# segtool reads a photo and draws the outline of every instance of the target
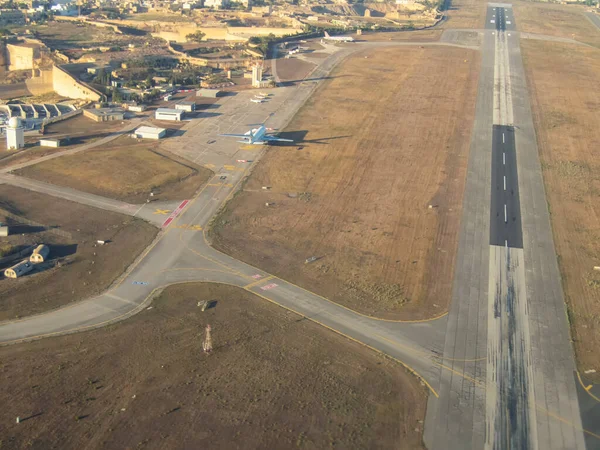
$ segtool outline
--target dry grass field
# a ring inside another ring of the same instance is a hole
[[[296,58],[284,59],[286,58],[277,59],[276,66],[277,74],[281,82],[290,82],[303,80],[316,66],[312,63]]]
[[[110,143],[109,148],[95,149],[53,159],[15,171],[19,175],[108,197],[135,203],[143,203],[148,197],[150,192],[158,192],[160,200],[186,199],[192,197],[196,191],[209,177],[211,172],[206,169],[187,162],[167,153],[162,153],[157,150],[159,143],[155,141],[147,141],[137,142],[126,135]]]
[[[48,126],[44,136],[27,136],[25,140],[26,144],[26,148],[19,151],[3,152],[6,149],[4,140],[0,140],[0,167],[4,167],[32,160],[43,156],[62,151],[77,146],[87,144],[107,136],[112,133],[119,131],[124,127],[123,123],[119,121],[97,123],[80,115],[74,117]],[[42,137],[53,139],[69,137],[71,142],[63,144],[60,148],[41,147],[37,144]]]
[[[208,449],[366,448],[412,450],[423,448],[421,439],[426,402],[426,392],[416,379],[396,363],[338,335],[237,288],[211,284],[188,284],[167,288],[153,303],[151,308],[120,324],[90,332],[0,348],[1,449],[135,449]],[[212,325],[214,352],[208,356],[202,352],[203,331],[207,322]],[[217,300],[216,306],[202,313],[196,304],[201,300]],[[21,424],[14,423],[17,416],[21,417]]]
[[[36,243],[49,244],[51,261],[41,272],[29,274],[19,279],[0,279],[0,321],[42,312],[97,294],[108,288],[152,241],[159,230],[144,221],[6,185],[0,185],[0,221],[6,220],[3,210],[38,224],[33,226],[25,222],[8,221],[14,234],[2,239],[2,243],[14,246],[26,246]],[[71,236],[62,236],[42,229],[38,225],[55,228]],[[107,245],[95,247],[94,243],[99,239],[112,241]],[[7,265],[0,267],[4,271]]]
[[[374,32],[370,33],[368,32],[364,33],[360,36],[355,36],[356,39],[360,41],[410,41],[433,42],[438,41],[443,31],[438,28],[434,29],[411,31],[387,32]]]
[[[447,19],[439,26],[444,29],[482,29],[485,25],[485,16],[487,3],[479,0],[452,0],[450,8],[446,11]]]
[[[299,140],[298,145],[270,147],[244,187],[214,222],[211,235],[216,248],[347,306],[372,315],[406,319],[432,317],[445,311],[449,301],[477,84],[479,57],[474,51],[452,48],[420,48],[416,46],[361,52],[347,59],[331,76],[299,112],[283,134]],[[305,259],[315,255],[320,260],[305,265]],[[270,191],[261,190],[261,186],[272,186]],[[273,202],[274,206],[266,207],[265,202]]]
[[[600,48],[600,30],[583,14],[585,10],[584,6],[566,5],[561,5],[545,3],[521,2],[514,2],[513,7],[515,15],[516,25],[519,31],[524,32],[534,33],[574,39]]]
[[[600,313],[600,272],[592,270],[594,266],[600,266],[600,159],[598,155],[600,136],[600,50],[583,46],[536,41],[521,41],[531,98],[538,141],[555,242],[576,352],[580,370],[596,369],[595,381],[600,381]]]

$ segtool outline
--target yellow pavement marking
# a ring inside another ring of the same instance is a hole
[[[244,169],[243,168],[239,168],[235,166],[229,165],[225,165],[222,167],[226,170],[231,171],[244,171]]]
[[[225,184],[224,183],[224,187],[228,187],[229,188],[233,187],[233,184],[229,183]]]
[[[167,215],[171,212],[170,210],[156,209],[153,214],[166,215]]]
[[[244,289],[248,289],[247,290],[265,281],[267,281],[276,278],[276,277],[272,275],[264,278],[262,278],[260,279],[245,286],[244,285]]]
[[[205,186],[222,186],[222,183],[209,183]]]
[[[577,377],[580,384],[584,389],[590,397],[592,397],[595,401],[600,402],[600,398],[599,398],[592,393],[590,391],[593,386],[593,384],[591,384],[587,386],[585,386],[581,377],[578,371],[577,372]]]
[[[204,167],[211,169],[215,167],[215,165],[213,164],[205,164]]]

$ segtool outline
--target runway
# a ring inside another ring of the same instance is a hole
[[[429,406],[425,439],[428,446],[435,449],[537,449],[585,448],[574,375],[575,368],[562,295],[562,289],[552,238],[527,90],[512,5],[489,3],[482,47],[482,63],[463,212],[463,217],[451,309],[449,313],[444,356],[445,363],[479,381],[465,386],[464,377],[457,377],[454,372],[441,372],[440,399]],[[476,355],[477,362],[454,364],[455,358],[467,353]]]

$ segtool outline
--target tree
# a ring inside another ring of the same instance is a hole
[[[112,101],[115,103],[121,103],[123,102],[123,98],[121,93],[117,87],[114,87],[112,93]]]
[[[186,35],[186,40],[194,42],[200,42],[204,37],[205,35],[206,34],[200,31],[196,31],[195,33],[191,33]]]

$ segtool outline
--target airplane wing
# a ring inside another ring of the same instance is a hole
[[[226,137],[231,137],[244,138],[248,138],[250,137],[249,134],[219,134],[219,136]]]
[[[262,140],[269,141],[289,142],[294,142],[294,140],[281,138],[276,137],[272,136],[264,136],[263,135]]]

